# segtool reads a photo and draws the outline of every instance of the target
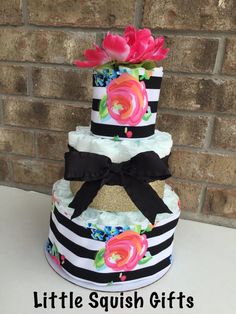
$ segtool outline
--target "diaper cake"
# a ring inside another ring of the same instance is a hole
[[[54,184],[52,194],[52,207],[48,240],[45,247],[46,258],[54,270],[67,280],[86,288],[104,291],[123,291],[140,288],[158,280],[168,271],[172,263],[172,254],[174,233],[180,213],[178,196],[164,180],[171,176],[168,166],[168,160],[172,146],[172,139],[169,133],[158,131],[155,126],[163,69],[156,63],[167,56],[168,49],[164,47],[164,37],[154,38],[149,29],[138,30],[129,25],[122,36],[107,33],[101,46],[95,45],[94,49],[84,51],[85,61],[75,60],[76,67],[93,67],[93,94],[91,116],[91,125],[87,127],[79,127],[74,131],[69,132],[68,143],[68,150],[65,154],[65,177]]]

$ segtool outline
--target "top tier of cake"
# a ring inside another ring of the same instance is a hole
[[[155,127],[158,101],[159,101],[160,90],[163,73],[163,67],[157,67],[151,70],[147,70],[141,67],[137,68],[132,68],[120,66],[115,69],[110,67],[94,70],[93,77],[93,95],[91,119],[91,130],[93,134],[103,137],[131,139],[136,138],[145,138],[153,135],[155,131]]]

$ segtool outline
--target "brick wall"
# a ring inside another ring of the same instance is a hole
[[[165,34],[167,45],[172,49],[168,59],[163,62],[165,77],[163,81],[158,122],[158,128],[172,133],[175,144],[170,162],[173,177],[171,182],[181,197],[183,212],[181,217],[236,227],[236,208],[235,204],[236,188],[236,151],[236,32],[234,0],[201,0],[197,1],[175,0],[158,1],[154,0],[115,0],[59,0],[55,1],[43,0],[1,0],[0,13],[0,146],[0,183],[49,193],[52,183],[63,175],[63,157],[67,142],[67,132],[74,129],[78,125],[88,125],[89,121],[91,101],[91,70],[79,70],[71,66],[73,60],[82,56],[83,50],[91,46],[94,41],[99,42],[107,30],[122,32],[126,25],[133,24],[138,27],[150,27],[155,35]]]

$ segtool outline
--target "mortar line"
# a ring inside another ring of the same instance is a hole
[[[31,156],[23,154],[11,152],[7,152],[1,151],[0,153],[0,157],[10,157],[15,160],[22,159],[32,161],[46,162],[51,163],[62,163],[64,159],[64,158],[63,154],[61,159],[57,159],[41,157]]]
[[[64,135],[68,134],[68,131],[56,130],[45,129],[29,128],[23,126],[23,127],[16,126],[10,125],[4,125],[6,126],[0,125],[0,130],[3,129],[11,130],[20,131],[31,133],[34,135],[32,136],[36,136],[39,134],[37,133],[49,134],[56,135],[54,136],[60,135]]]
[[[209,117],[208,121],[208,125],[206,133],[205,141],[203,147],[204,148],[207,150],[208,149],[212,146],[211,145],[213,135],[214,127],[215,115],[213,115]]]
[[[10,160],[26,160],[34,162],[34,161],[39,162],[46,162],[50,164],[54,164],[63,165],[63,159],[55,159],[41,158],[37,158],[33,156],[31,156],[20,154],[5,152],[0,152],[0,157],[7,157],[12,159]]]
[[[64,63],[55,63],[24,61],[16,61],[4,60],[0,60],[0,64],[9,65],[28,66],[26,65],[31,66],[37,68],[37,67],[44,68],[54,68],[55,66],[66,70],[70,69],[73,71],[80,71],[75,66],[69,63],[68,64]],[[165,67],[163,72],[167,75],[174,75],[177,77],[201,78],[218,79],[226,79],[224,80],[236,79],[236,75],[223,74],[217,73],[210,73],[198,72],[200,73],[192,72],[187,72],[175,71],[165,70]]]
[[[95,35],[96,40],[96,44],[100,46],[104,38],[105,33],[96,33],[96,37]]]
[[[3,104],[2,97],[0,97],[0,124],[2,127],[3,123]]]
[[[192,179],[186,179],[173,176],[168,180],[173,180],[179,183],[192,184],[192,185],[197,184],[203,185],[201,186],[207,185],[208,188],[212,188],[227,189],[236,189],[236,184],[227,184],[217,183],[207,182],[202,180]]]
[[[175,36],[197,37],[213,38],[211,39],[224,37],[226,36],[233,37],[235,36],[235,31],[220,31],[214,30],[216,31],[202,30],[188,30],[178,29],[180,30],[172,29],[159,29],[157,30],[152,30],[152,32],[154,35],[158,35]]]
[[[173,150],[179,151],[180,149],[189,152],[203,153],[214,154],[223,155],[227,153],[228,156],[232,157],[236,157],[236,151],[234,151],[222,149],[209,148],[206,152],[206,149],[203,147],[197,147],[186,145],[182,145],[176,144],[174,145],[173,146]]]
[[[217,53],[216,57],[215,64],[213,71],[213,74],[219,74],[221,71],[223,65],[225,50],[226,41],[225,37],[224,37],[219,40]]]
[[[177,77],[187,77],[191,78],[208,79],[213,79],[211,80],[218,79],[236,79],[236,75],[229,75],[218,73],[203,73],[187,72],[175,71],[165,70],[164,68],[164,73],[168,75],[174,75]]]
[[[38,156],[38,149],[37,142],[38,136],[37,138],[36,130],[32,130],[33,132],[33,144],[34,152],[34,156],[37,160]]]
[[[25,131],[33,131],[44,132],[49,133],[47,132],[58,133],[67,133],[72,130],[60,130],[47,128],[43,128],[27,127],[19,125],[6,124],[1,126],[0,127],[1,128],[8,128],[17,129]]]
[[[108,32],[106,31],[115,32],[123,32],[126,26],[120,27],[90,27],[88,26],[84,27],[80,26],[58,25],[59,26],[40,24],[29,23],[24,26],[20,25],[19,26],[7,25],[0,25],[0,28],[5,28],[20,29],[20,28],[32,30],[38,30],[43,29],[48,30],[77,32],[80,31],[84,33],[91,32]],[[227,36],[231,37],[235,36],[235,31],[228,30],[224,31],[218,30],[204,30],[178,29],[179,30],[173,29],[152,29],[152,33],[157,35],[161,34],[165,35],[182,36],[207,37],[212,37],[210,38],[216,37]]]
[[[32,96],[33,94],[33,86],[32,71],[32,67],[31,65],[27,65],[27,94],[28,96]]]
[[[140,28],[142,24],[143,12],[144,7],[144,3],[143,0],[136,0],[135,5],[135,12],[134,21],[134,25],[136,28]]]
[[[168,76],[173,75],[177,77],[184,77],[206,79],[220,79],[229,80],[236,79],[236,75],[225,74],[217,73],[208,73],[210,72],[205,73],[187,72],[175,71],[165,70],[165,67],[164,69],[164,74]],[[55,63],[24,61],[16,61],[4,60],[0,60],[0,64],[8,65],[25,66],[31,66],[37,68],[37,67],[44,68],[54,68],[56,67],[67,70],[70,69],[73,71],[79,71],[75,66],[69,63],[68,64],[64,63]]]
[[[22,6],[22,13],[23,21],[24,25],[28,25],[28,19],[27,4],[27,0],[21,0]]]
[[[52,97],[54,98],[47,97],[31,96],[27,95],[13,94],[0,93],[0,97],[1,95],[4,99],[9,98],[16,98],[16,97],[21,100],[30,101],[44,101],[45,103],[49,102],[54,104],[58,104],[58,103],[70,106],[70,105],[73,106],[80,108],[89,109],[91,108],[91,101],[89,99],[88,101],[82,100],[73,100],[58,98]]]
[[[202,213],[202,212],[204,205],[206,197],[207,185],[206,183],[202,186],[199,198],[199,201],[197,211],[198,214]]]
[[[47,103],[54,104],[58,104],[71,106],[75,106],[76,108],[87,109],[91,109],[91,102],[89,99],[88,101],[82,100],[77,100],[57,98],[53,97],[53,98],[48,97],[32,96],[23,95],[15,94],[9,94],[3,93],[1,94],[0,94],[4,99],[8,99],[17,98],[22,101],[43,102],[47,105]],[[163,107],[158,109],[158,113],[161,114],[169,114],[182,116],[186,116],[186,115],[194,117],[194,116],[209,117],[216,116],[214,117],[228,118],[232,119],[234,118],[236,114],[232,113],[222,112],[217,112],[211,111],[209,112],[199,111],[183,110],[183,109]]]
[[[184,145],[176,144],[174,145],[173,146],[173,151],[175,150],[177,151],[182,150],[194,153],[194,152],[199,153],[217,154],[220,155],[226,154],[230,156],[236,157],[236,152],[224,149],[209,148],[207,151],[204,147],[196,147],[189,145]],[[6,123],[8,124],[2,125],[1,124],[0,129],[3,128],[19,130],[28,131],[36,131],[39,133],[47,133],[49,132],[55,134],[65,134],[69,132],[71,130],[53,129],[47,128],[45,127],[43,128],[27,127],[15,124],[16,125],[12,124]],[[90,125],[86,125],[87,128]],[[83,127],[85,126],[84,124]]]
[[[181,149],[185,151],[192,152],[202,153],[217,154],[219,155],[226,154],[229,156],[236,156],[236,152],[234,151],[227,150],[223,149],[210,148],[207,150],[203,147],[196,147],[189,145],[179,145],[175,144],[174,146],[173,144],[173,149],[179,150]],[[33,131],[37,131],[37,133],[51,133],[56,135],[57,134],[65,134],[69,132],[71,130],[59,130],[47,128],[42,128],[28,127],[17,125],[6,124],[1,126],[0,125],[0,129],[3,128],[11,129],[16,130],[22,130],[27,132]]]
[[[235,118],[236,113],[215,112],[213,111],[208,112],[200,111],[194,111],[175,108],[174,108],[162,107],[164,108],[159,108],[157,113],[160,114],[170,114],[184,116],[194,116],[209,117],[209,118],[213,116],[219,117],[230,118]]]

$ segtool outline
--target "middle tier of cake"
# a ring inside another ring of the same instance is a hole
[[[154,151],[162,159],[169,156],[173,144],[171,136],[169,133],[163,132],[156,130],[153,136],[140,140],[135,139],[129,140],[125,139],[125,140],[101,138],[93,135],[88,127],[78,127],[75,131],[69,132],[69,146],[80,152],[96,153],[110,158],[113,163],[119,163],[127,161],[140,153],[151,151]],[[132,201],[122,186],[116,185],[103,185],[90,205],[90,207],[105,211],[115,212],[128,211],[137,211],[138,209]],[[157,181],[150,182],[151,187],[155,190],[160,197],[163,198],[165,181],[155,180]],[[71,190],[74,195],[80,190],[84,182],[82,181],[71,181],[70,186]]]

